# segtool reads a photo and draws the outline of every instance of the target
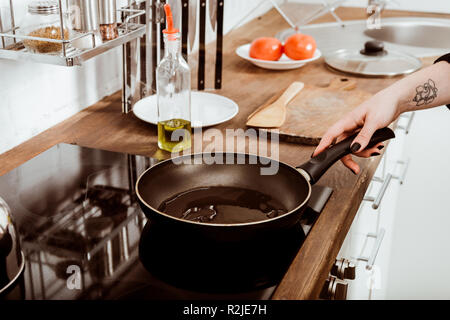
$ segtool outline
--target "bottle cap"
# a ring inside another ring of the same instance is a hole
[[[179,29],[174,28],[173,25],[173,17],[170,5],[165,3],[164,8],[166,16],[166,24],[167,28],[163,30],[163,33],[168,34],[174,34],[179,33]]]

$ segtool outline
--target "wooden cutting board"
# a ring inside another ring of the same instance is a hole
[[[372,94],[368,92],[356,89],[357,82],[348,78],[334,78],[327,87],[321,87],[305,84],[305,87],[298,94],[288,105],[286,119],[282,126],[276,129],[260,128],[269,132],[275,130],[279,130],[279,134],[280,140],[311,145],[317,145],[327,129],[341,118],[347,113],[372,96]],[[264,104],[255,110],[248,118],[250,118],[264,108],[269,105],[279,97],[281,93],[273,97]]]

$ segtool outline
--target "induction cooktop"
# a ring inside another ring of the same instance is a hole
[[[0,177],[0,195],[10,206],[19,232],[26,261],[25,270],[14,290],[7,295],[7,299],[222,299],[269,299],[278,285],[332,192],[331,188],[315,185],[309,204],[301,223],[282,235],[256,243],[234,246],[220,246],[195,240],[180,234],[176,234],[144,216],[137,203],[134,188],[136,180],[143,171],[159,161],[145,156],[118,153],[66,144],[58,144],[17,168]]]

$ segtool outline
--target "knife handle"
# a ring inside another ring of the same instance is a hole
[[[156,71],[158,63],[157,56],[158,58],[158,25],[156,22],[157,15],[156,14],[157,9],[156,4],[152,1],[151,12],[151,17],[150,21],[151,25],[149,39],[150,37],[151,53],[148,60],[151,60],[151,75],[149,80],[151,87],[151,91],[147,94],[151,95],[156,93]]]
[[[205,86],[205,50],[206,16],[206,0],[200,0],[200,14],[199,37],[199,53],[198,76],[198,90],[204,90]]]
[[[164,37],[162,36],[162,32],[166,27],[166,20],[165,18],[161,20],[159,32],[160,38],[160,47],[161,57],[163,56],[164,52]],[[160,0],[160,4],[161,8],[163,8],[166,2],[166,0]]]
[[[218,0],[217,7],[217,16],[216,14],[217,22],[217,33],[216,44],[215,79],[215,89],[221,89],[222,85],[222,73],[223,63],[222,65],[223,57],[223,30],[224,8],[224,4],[225,0]]]
[[[182,2],[182,26],[181,30],[182,44],[182,53],[183,57],[186,61],[187,63],[188,59],[188,34],[189,14],[189,0],[181,0]]]

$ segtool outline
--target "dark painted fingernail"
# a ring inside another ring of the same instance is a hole
[[[384,148],[384,145],[381,145],[377,147],[380,151],[381,150]]]
[[[350,149],[352,153],[354,153],[360,149],[361,147],[361,145],[359,143],[355,142],[351,147]]]
[[[314,158],[313,157],[315,151],[311,154],[310,158]]]
[[[375,152],[370,155],[372,156],[377,156],[381,154],[377,152],[376,152]]]

